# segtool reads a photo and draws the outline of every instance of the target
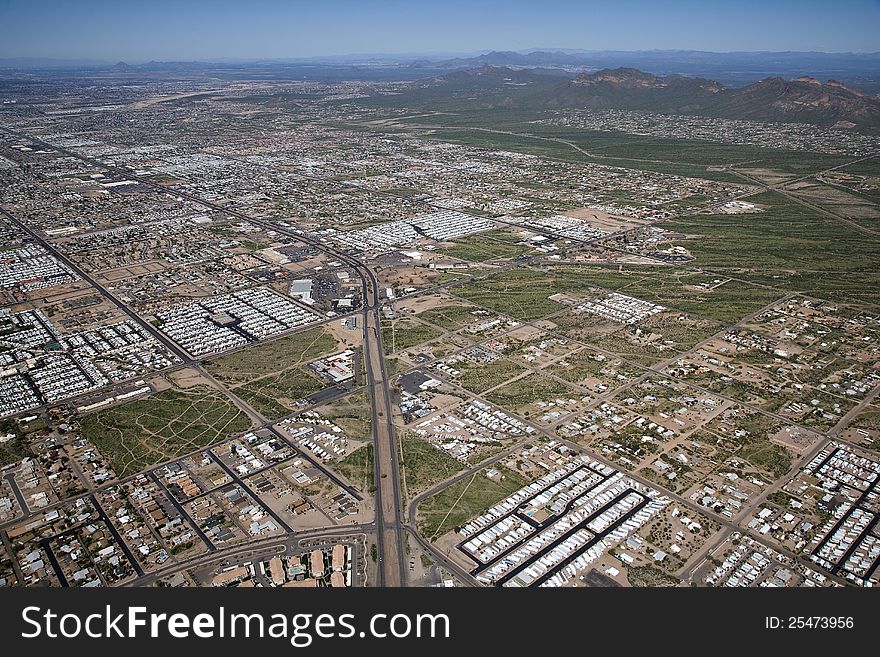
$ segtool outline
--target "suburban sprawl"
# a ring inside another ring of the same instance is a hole
[[[0,88],[0,586],[303,587],[871,587],[880,585],[880,139],[843,121],[778,120],[520,102],[549,75],[488,67],[467,73],[410,81],[378,76],[332,81],[205,66],[148,73],[126,66],[74,76],[9,72]]]

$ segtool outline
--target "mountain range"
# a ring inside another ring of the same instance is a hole
[[[795,78],[804,75],[837,79],[872,93],[880,92],[880,53],[770,52],[713,52],[682,50],[602,51],[566,50],[549,48],[524,51],[495,51],[467,57],[462,56],[445,59],[425,58],[412,62],[410,66],[445,72],[456,69],[469,69],[484,66],[493,66],[517,68],[535,68],[539,67],[564,68],[574,72],[584,71],[591,72],[607,68],[627,67],[662,75],[676,74],[710,77],[728,86],[742,86],[767,77]]]
[[[823,81],[804,76],[788,80],[778,77],[770,77],[742,87],[727,87],[716,81],[680,75],[656,75],[631,68],[604,69],[594,73],[581,73],[572,77],[557,69],[513,69],[506,67],[483,66],[474,69],[449,73],[416,83],[403,100],[413,102],[449,99],[478,108],[580,109],[623,109],[765,121],[799,122],[880,131],[880,96],[867,94],[833,80]]]
[[[660,75],[676,74],[707,77],[728,86],[743,86],[767,77],[793,78],[808,75],[823,79],[832,78],[869,93],[880,93],[880,53],[778,52],[716,52],[685,50],[603,51],[552,47],[521,50],[459,54],[439,53],[381,53],[273,59],[227,59],[175,62],[129,62],[133,73],[172,71],[197,75],[207,72],[222,78],[257,79],[263,76],[273,79],[298,79],[322,76],[334,79],[388,79],[411,80],[458,70],[467,70],[484,66],[565,69],[571,74],[621,67],[634,68]],[[64,70],[89,69],[89,75],[114,72],[112,61],[70,60],[39,58],[0,59],[0,71],[26,70]]]

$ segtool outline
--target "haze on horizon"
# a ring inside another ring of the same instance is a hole
[[[169,61],[306,58],[361,53],[471,53],[492,50],[522,50],[536,47],[599,50],[810,51],[839,52],[880,52],[880,0],[845,0],[835,3],[813,0],[796,0],[723,2],[716,0],[685,0],[673,3],[634,0],[612,3],[589,0],[546,0],[540,3],[517,0],[447,0],[441,4],[399,0],[328,0],[318,3],[253,0],[249,2],[178,0],[160,0],[134,4],[94,0],[0,0],[0,59],[39,58],[141,62],[153,60]]]

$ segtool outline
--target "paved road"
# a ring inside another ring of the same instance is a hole
[[[215,552],[217,548],[200,527],[199,523],[192,519],[183,506],[175,497],[157,474],[156,470],[152,470],[148,473],[150,478],[157,487],[165,496],[179,514],[180,518],[189,523],[190,527],[193,529],[200,539],[207,547],[209,552]]]
[[[107,515],[105,510],[99,503],[95,495],[91,494],[90,499],[99,516],[104,523],[108,530],[113,536],[119,547],[126,557],[137,575],[142,576],[144,572],[138,562],[127,543],[125,542],[115,526]]]
[[[384,353],[381,337],[380,318],[377,310],[366,315],[365,336],[369,335],[369,341],[365,340],[365,360],[368,384],[371,394],[373,419],[375,467],[377,542],[379,565],[378,585],[383,586],[403,586],[406,582],[405,560],[402,531],[402,510],[400,490],[397,445],[393,423],[393,415],[389,385],[386,375]]]
[[[287,534],[294,532],[287,523],[267,504],[262,501],[258,496],[254,495],[250,486],[240,477],[236,471],[231,468],[219,457],[213,452],[208,452],[209,456],[241,489],[250,493],[254,502],[265,510]]]
[[[0,213],[37,243],[93,287],[115,306],[162,344],[185,363],[190,364],[196,364],[187,353],[154,326],[142,318],[127,305],[122,302],[86,272],[77,265],[59,249],[47,241],[38,233],[1,207]]]
[[[31,513],[31,511],[24,498],[16,481],[14,472],[9,472],[5,477],[19,505],[23,515],[25,517]],[[16,522],[20,519],[16,518]]]

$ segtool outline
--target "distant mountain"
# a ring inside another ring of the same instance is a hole
[[[392,96],[377,96],[366,102],[383,105],[405,105],[435,110],[455,111],[463,108],[484,109],[499,108],[532,107],[539,103],[544,93],[555,93],[570,75],[560,69],[513,69],[506,67],[482,66],[474,69],[459,70],[413,82],[406,88]]]
[[[778,77],[768,78],[744,87],[730,88],[709,79],[676,75],[659,76],[632,68],[616,68],[564,77],[565,71],[542,69],[518,69],[485,66],[471,70],[454,72],[417,82],[399,97],[399,102],[443,106],[457,103],[474,108],[624,109],[766,121],[802,122],[829,126],[843,122],[859,129],[880,131],[880,97],[860,92],[834,80],[824,82],[804,76],[789,80]]]
[[[788,81],[778,77],[768,78],[742,88],[727,91],[719,96],[719,103],[712,109],[719,115],[748,119],[833,124],[839,122],[853,123],[857,126],[880,128],[880,98],[850,88],[832,79],[824,83],[811,77],[803,76]]]
[[[677,75],[658,76],[631,68],[604,69],[594,74],[580,74],[548,96],[546,101],[549,106],[601,109],[641,109],[662,112],[684,112],[697,111],[708,104],[718,94],[724,90],[723,86],[714,81]]]
[[[527,53],[521,53],[510,51],[492,51],[492,52],[468,58],[456,58],[434,62],[427,60],[421,60],[412,64],[416,66],[435,66],[443,68],[471,68],[487,66],[506,67],[553,67],[580,66],[584,64],[583,57],[576,56],[554,51],[535,51]]]
[[[546,48],[524,51],[494,51],[476,56],[441,59],[424,57],[410,63],[411,67],[432,68],[439,71],[453,69],[468,69],[485,66],[528,68],[549,67],[588,72],[617,67],[634,68],[660,75],[676,74],[707,77],[720,82],[726,86],[741,86],[769,77],[795,78],[806,74],[842,80],[848,84],[873,93],[880,91],[880,53],[768,52],[729,52],[723,53],[700,51],[657,50],[645,51],[597,51]]]
[[[438,76],[416,82],[414,86],[433,87],[449,86],[458,89],[471,88],[475,89],[509,85],[518,85],[525,86],[532,83],[547,84],[558,84],[561,79],[567,79],[571,76],[563,70],[546,68],[534,69],[516,69],[487,65],[467,70],[458,70]]]

